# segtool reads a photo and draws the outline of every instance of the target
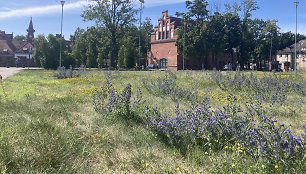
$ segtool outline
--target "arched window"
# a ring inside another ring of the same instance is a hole
[[[156,40],[159,40],[159,34],[157,30],[155,36],[156,36]]]
[[[171,29],[170,31],[171,35],[171,40],[174,36],[174,32],[172,28]]]
[[[160,59],[160,68],[162,69],[166,69],[167,68],[168,60],[164,58],[162,59]]]
[[[169,30],[170,32],[170,25],[168,21],[166,24],[166,39],[169,39],[170,35],[169,37],[170,34]]]

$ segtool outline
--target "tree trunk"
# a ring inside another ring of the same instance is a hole
[[[114,68],[116,68],[116,63],[117,57],[116,52],[117,52],[116,48],[117,50],[116,36],[116,32],[114,31],[112,31],[111,36],[112,34],[112,38],[111,53],[111,58],[110,62],[111,64],[110,66]]]

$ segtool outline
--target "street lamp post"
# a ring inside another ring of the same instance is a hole
[[[296,22],[295,37],[295,52],[293,62],[294,63],[293,66],[294,71],[296,71],[296,67],[297,63],[296,64],[297,54],[297,11],[299,3],[299,1],[298,0],[294,2],[294,3],[296,7]]]
[[[137,69],[139,65],[140,67],[141,52],[141,34],[142,20],[142,15],[143,5],[143,1],[139,1],[141,2],[140,12],[139,27],[139,49],[138,47],[139,51],[138,49],[139,53],[139,57],[137,62],[136,60],[136,69]]]
[[[183,70],[185,70],[185,46],[186,42],[185,44],[186,40],[186,22],[185,17],[183,23],[184,21],[184,35],[183,50]]]
[[[29,64],[31,57],[32,51],[32,47],[30,47],[29,52],[29,58],[27,64],[28,62],[28,70],[29,68]]]
[[[60,54],[59,67],[63,66],[61,65],[62,59],[62,35],[63,21],[63,9],[65,2],[66,1],[60,1],[61,3],[62,8],[61,23],[61,27],[60,42]]]

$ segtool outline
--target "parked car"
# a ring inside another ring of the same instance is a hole
[[[17,58],[15,63],[16,65],[16,67],[23,67],[23,66],[22,62],[20,58]]]
[[[158,67],[154,64],[149,64],[146,68],[147,70],[158,69]]]
[[[236,65],[234,64],[230,64],[232,63],[224,65],[223,70],[228,71],[230,70],[231,72],[231,70],[234,71],[236,70]]]

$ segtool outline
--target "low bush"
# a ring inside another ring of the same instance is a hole
[[[77,70],[73,70],[71,66],[69,69],[67,69],[64,67],[57,67],[59,68],[55,71],[54,76],[55,77],[58,79],[62,79],[69,78],[79,77],[81,74],[81,72]]]
[[[182,100],[192,101],[197,100],[197,96],[195,91],[191,89],[185,89],[177,85],[176,82],[177,79],[175,74],[174,73],[170,71],[166,71],[165,75],[156,79],[154,79],[144,78],[142,82],[145,89],[149,91],[152,94],[159,97],[163,97],[167,96],[171,98],[171,99],[175,101]]]

